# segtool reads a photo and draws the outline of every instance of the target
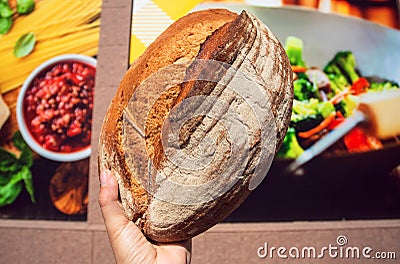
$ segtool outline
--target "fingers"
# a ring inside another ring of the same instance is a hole
[[[171,243],[165,244],[161,243],[157,243],[157,247],[158,255],[161,259],[160,264],[177,263],[190,263],[191,261],[192,240],[190,239],[185,241],[177,243]]]
[[[183,249],[184,251],[191,252],[192,248],[192,239],[189,239],[181,242],[167,243],[163,243],[153,242],[157,247],[162,248],[175,250],[176,249]]]

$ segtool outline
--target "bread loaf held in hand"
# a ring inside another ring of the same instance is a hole
[[[224,9],[210,9],[191,13],[178,20],[163,32],[130,67],[123,79],[105,117],[101,132],[99,146],[99,170],[110,169],[118,179],[121,201],[128,218],[136,223],[148,238],[160,242],[171,242],[184,240],[197,235],[221,221],[237,208],[265,176],[275,153],[281,144],[289,124],[293,97],[292,86],[292,73],[289,61],[282,46],[269,29],[253,15],[245,11],[239,15]]]

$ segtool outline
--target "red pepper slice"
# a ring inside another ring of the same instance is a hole
[[[356,95],[363,93],[365,93],[370,86],[370,83],[365,78],[361,77],[362,78],[359,78],[352,84],[351,89],[352,93]]]
[[[313,128],[307,131],[298,133],[299,137],[306,138],[308,138],[315,134],[320,132],[324,129],[328,127],[335,118],[336,114],[337,113],[332,113],[324,119],[320,124]]]
[[[305,73],[307,70],[307,68],[303,66],[302,66],[295,65],[291,66],[293,72],[298,73]]]
[[[336,118],[331,122],[327,128],[330,130],[333,130],[334,129],[345,120],[345,118],[340,111],[337,111],[336,114]]]

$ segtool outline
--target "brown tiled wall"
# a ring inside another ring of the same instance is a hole
[[[97,171],[97,143],[102,119],[106,111],[106,107],[114,94],[119,82],[128,66],[131,0],[103,0],[103,5],[101,19],[101,31],[96,84],[95,103],[93,126],[93,153],[91,159],[91,165],[89,187],[90,200],[87,222],[80,223],[48,221],[0,220],[0,263],[113,263],[113,255],[110,247],[97,201],[99,187]],[[388,263],[397,263],[400,256],[400,220],[389,221],[364,221],[293,223],[224,224],[220,224],[203,234],[193,239],[193,254],[192,263],[312,263]],[[398,260],[360,260],[332,259],[328,258],[315,260],[303,259],[292,261],[267,258],[263,259],[257,258],[257,249],[267,241],[271,246],[297,247],[313,246],[320,247],[335,243],[338,235],[346,235],[351,246],[368,246],[377,250],[385,250],[396,251]]]

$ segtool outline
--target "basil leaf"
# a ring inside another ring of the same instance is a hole
[[[8,183],[0,188],[0,206],[8,205],[9,204],[13,203],[20,193],[22,189],[22,181],[21,183],[22,178],[22,174],[19,172],[15,174],[14,174]]]
[[[23,150],[25,148],[26,144],[22,137],[21,133],[18,131],[14,133],[12,137],[13,144],[20,150]]]
[[[22,152],[19,158],[19,162],[24,165],[29,167],[32,166],[33,162],[32,151],[26,143],[23,138],[20,132],[18,131],[13,134],[13,143],[15,146],[17,148],[22,151]]]
[[[33,184],[31,171],[30,171],[28,167],[24,166],[22,169],[21,173],[25,184],[25,187],[30,196],[32,203],[35,203],[34,190]]]
[[[13,142],[13,143],[19,150],[23,150],[29,147],[24,140],[20,132],[21,131],[18,131],[14,133],[12,138]]]
[[[25,165],[23,166],[31,167],[33,163],[32,151],[29,149],[25,149],[21,154],[20,158],[19,159],[19,163]]]
[[[9,182],[12,174],[8,173],[0,173],[0,188],[5,185]]]
[[[23,152],[18,159],[14,154],[9,152],[5,149],[0,147],[0,207],[9,204],[15,201],[22,189],[22,181],[24,181],[25,188],[30,196],[32,203],[35,203],[34,190],[32,176],[30,169],[33,163],[33,158],[32,151],[23,139],[19,131],[13,134],[13,142],[14,146]]]
[[[4,174],[11,173],[15,173],[20,170],[21,167],[19,163],[17,162],[15,163],[10,163],[7,165],[1,168],[0,169],[0,173],[6,173]]]
[[[21,58],[26,56],[30,54],[32,51],[36,42],[36,39],[33,33],[30,32],[30,33],[25,34],[19,38],[14,48],[14,56],[17,58]]]
[[[6,173],[7,172],[13,172],[17,171],[18,167],[18,160],[15,155],[11,153],[0,147],[0,172]]]
[[[6,18],[10,18],[13,14],[13,10],[9,7],[8,2],[7,4],[3,3],[0,3],[0,17]]]
[[[11,27],[13,22],[11,17],[6,18],[0,17],[0,35],[5,34],[9,31]]]
[[[20,14],[25,14],[25,15],[30,13],[34,10],[35,6],[35,4],[34,0],[17,0],[17,12]]]

